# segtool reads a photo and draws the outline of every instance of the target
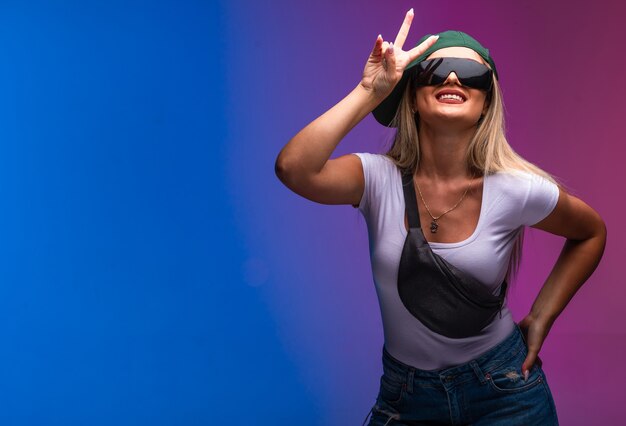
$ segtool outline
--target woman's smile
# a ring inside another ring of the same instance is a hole
[[[462,104],[466,101],[466,97],[460,90],[452,89],[443,89],[437,93],[435,97],[439,103],[454,104]]]

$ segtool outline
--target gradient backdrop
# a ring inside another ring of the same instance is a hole
[[[605,218],[609,231],[608,249],[598,270],[559,317],[541,352],[562,425],[620,424],[626,415],[625,286],[621,275],[626,227],[621,219],[626,210],[623,124],[626,64],[623,52],[625,7],[616,2],[498,1],[297,2],[104,0],[0,2],[0,220],[0,425],[359,425],[375,401],[381,369],[382,326],[371,275],[365,222],[356,208],[315,204],[289,191],[273,174],[276,154],[296,132],[348,94],[357,83],[377,34],[393,41],[407,9],[417,11],[406,46],[412,46],[423,33],[457,29],[470,33],[490,49],[502,78],[510,143],[525,157],[550,171]],[[521,273],[508,301],[517,321],[526,314],[560,250],[562,238],[529,231]],[[332,157],[352,152],[383,152],[390,134],[369,116],[344,139]]]

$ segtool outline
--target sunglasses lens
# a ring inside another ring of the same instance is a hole
[[[444,83],[450,73],[454,71],[462,85],[477,89],[488,91],[491,89],[492,81],[492,71],[484,65],[476,61],[465,58],[436,58],[424,61],[418,63],[415,79],[415,84],[419,86],[428,85],[438,85]]]

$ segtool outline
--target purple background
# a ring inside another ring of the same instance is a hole
[[[291,192],[273,175],[275,156],[293,135],[344,97],[359,81],[366,60],[378,34],[392,42],[408,9],[414,6],[415,16],[406,45],[412,48],[421,35],[455,28],[471,34],[489,49],[498,67],[506,108],[509,143],[524,157],[555,175],[575,194],[599,212],[607,224],[609,235],[603,262],[557,320],[540,353],[563,425],[618,424],[625,416],[626,347],[624,309],[626,290],[619,270],[624,251],[624,155],[623,118],[624,114],[626,59],[623,53],[626,7],[618,2],[584,2],[528,1],[522,2],[462,1],[364,3],[360,1],[332,2],[327,0],[313,3],[232,1],[224,8],[225,45],[216,45],[213,55],[224,55],[227,100],[224,110],[227,121],[225,168],[237,234],[241,240],[240,263],[234,293],[255,309],[236,313],[240,320],[234,329],[236,343],[223,340],[222,353],[241,369],[248,390],[231,398],[230,392],[241,392],[238,375],[232,376],[225,394],[229,403],[250,409],[250,418],[265,423],[332,425],[360,424],[375,400],[381,369],[382,327],[370,269],[366,226],[358,211],[349,206],[318,205]],[[525,316],[559,253],[564,239],[534,230],[527,233],[522,270],[508,301],[516,322]],[[382,152],[389,134],[369,115],[341,143],[332,157],[352,152]]]

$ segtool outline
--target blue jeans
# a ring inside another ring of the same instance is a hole
[[[523,425],[558,425],[556,407],[543,370],[537,363],[530,370],[528,380],[524,380],[521,367],[527,353],[527,346],[517,323],[512,333],[504,340],[475,359],[458,366],[436,370],[421,370],[407,365],[392,357],[383,346],[383,373],[376,402],[366,417],[364,423],[372,414],[369,425],[504,425],[508,426]]]

